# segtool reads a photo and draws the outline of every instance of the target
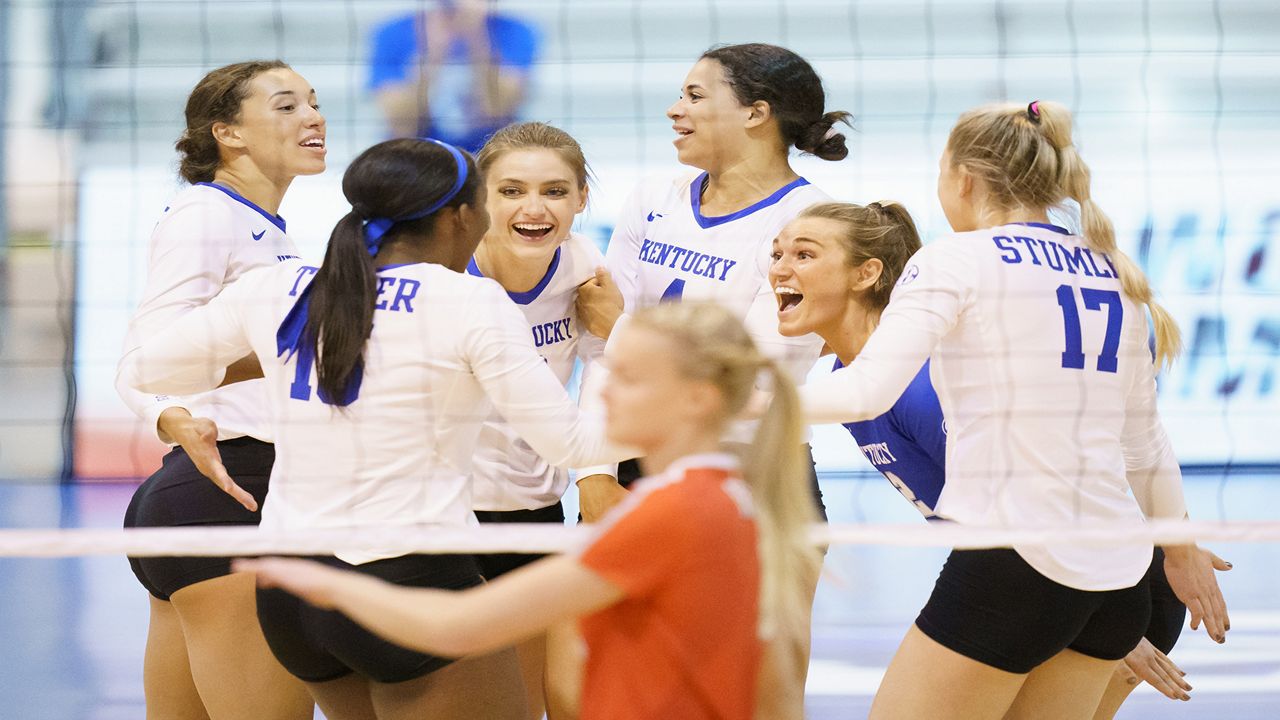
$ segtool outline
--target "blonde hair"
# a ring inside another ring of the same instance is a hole
[[[762,370],[767,373],[774,395],[758,427],[753,443],[747,449],[742,473],[752,493],[757,528],[760,569],[760,630],[764,638],[778,641],[798,664],[807,653],[811,606],[810,585],[816,578],[821,557],[808,532],[818,518],[810,484],[804,448],[803,423],[798,394],[793,383],[773,361],[761,355],[740,320],[723,307],[712,303],[686,302],[662,304],[637,311],[631,325],[659,333],[674,343],[676,364],[683,377],[713,383],[724,399],[726,421],[742,412],[755,393],[756,382]]]
[[[591,177],[590,169],[580,145],[571,135],[559,128],[540,122],[524,122],[509,124],[495,132],[475,155],[476,162],[481,171],[487,173],[495,162],[507,152],[530,149],[547,149],[556,152],[575,173],[579,188],[586,188]]]
[[[1038,100],[1029,106],[998,104],[977,108],[962,115],[952,130],[947,146],[952,167],[963,165],[966,170],[986,183],[990,200],[1000,210],[1055,207],[1068,198],[1079,204],[1082,235],[1091,250],[1102,253],[1111,259],[1124,292],[1133,300],[1147,305],[1155,327],[1157,363],[1168,366],[1181,350],[1180,332],[1172,317],[1153,297],[1153,292],[1144,273],[1117,245],[1113,223],[1091,198],[1090,171],[1072,141],[1072,115],[1062,104]]]
[[[865,206],[849,203],[832,202],[816,204],[805,209],[797,217],[810,217],[826,219],[841,223],[846,229],[840,239],[850,266],[858,266],[871,259],[880,259],[883,268],[874,285],[866,291],[867,303],[876,310],[885,309],[907,261],[922,245],[915,223],[904,206],[893,201],[871,202]]]

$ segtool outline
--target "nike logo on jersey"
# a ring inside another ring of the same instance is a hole
[[[261,231],[256,233],[251,232],[252,237],[254,241],[260,241],[265,234],[266,230],[265,229]]]
[[[658,213],[651,211],[647,217],[647,222],[653,222],[655,218],[659,218],[664,217],[664,214]]]
[[[717,280],[725,281],[728,273],[739,261],[718,257],[668,244],[645,239],[642,244],[639,257],[642,261],[657,265],[663,265],[699,276]]]

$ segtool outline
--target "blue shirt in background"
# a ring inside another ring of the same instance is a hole
[[[514,121],[515,117],[487,118],[475,108],[469,106],[475,92],[472,81],[465,44],[459,37],[446,54],[444,64],[428,91],[429,116],[419,119],[419,136],[436,138],[475,153],[496,130]],[[426,48],[422,30],[423,15],[414,13],[387,21],[374,31],[368,88],[374,92],[385,85],[409,81]],[[515,18],[499,14],[491,14],[486,18],[492,61],[503,68],[527,69],[532,66],[538,45],[537,33],[531,25]]]

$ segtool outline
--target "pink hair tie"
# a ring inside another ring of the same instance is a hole
[[[1038,101],[1032,101],[1027,107],[1027,114],[1029,119],[1034,123],[1039,124],[1041,119]]]

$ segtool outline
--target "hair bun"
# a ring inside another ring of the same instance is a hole
[[[810,124],[796,145],[797,148],[825,160],[836,161],[844,159],[848,154],[845,135],[835,129],[834,125],[838,122],[849,124],[851,114],[841,111],[833,111],[825,114],[818,120]]]

